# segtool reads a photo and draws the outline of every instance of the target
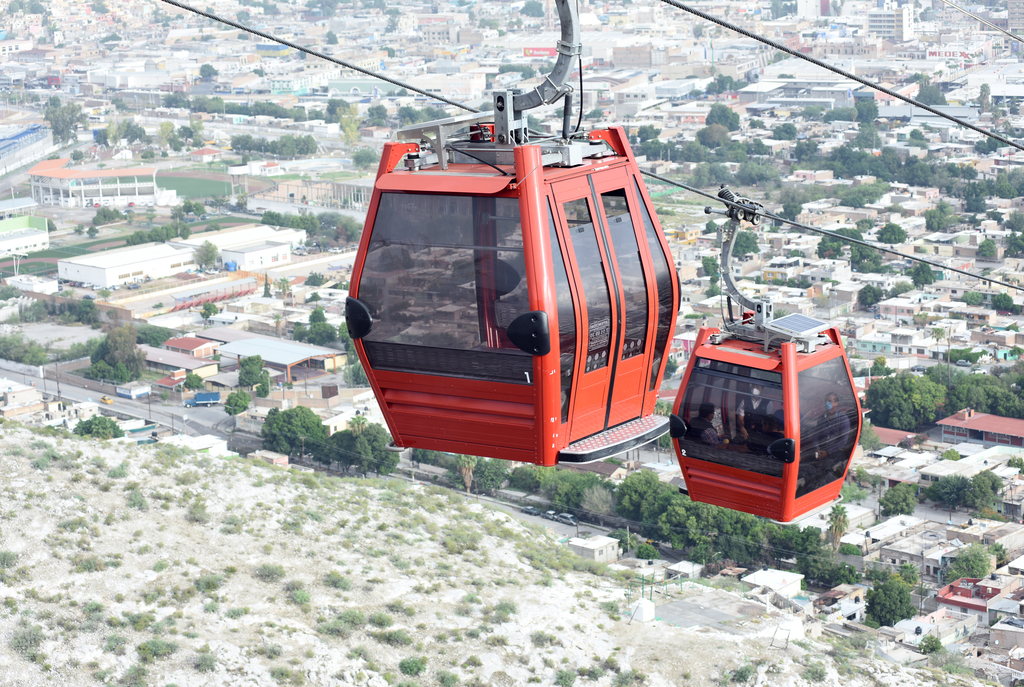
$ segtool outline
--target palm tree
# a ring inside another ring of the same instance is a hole
[[[353,434],[357,435],[361,434],[368,424],[366,417],[361,415],[356,415],[349,421],[348,425]]]
[[[849,528],[849,521],[845,507],[837,503],[830,511],[828,519],[828,535],[833,551],[833,556],[838,550],[841,539]]]
[[[283,277],[276,282],[280,288],[283,294],[288,294],[291,290],[291,286],[290,282],[287,278]]]
[[[464,481],[466,491],[469,492],[473,481],[473,471],[477,461],[476,456],[466,455],[459,455],[456,459],[457,468]]]

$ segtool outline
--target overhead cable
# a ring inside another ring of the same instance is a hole
[[[306,54],[313,56],[405,89],[476,114],[479,110],[446,98],[440,95],[423,90],[404,82],[358,66],[346,61],[325,54],[319,51],[301,46],[295,43],[233,21],[194,7],[177,0],[159,0],[162,2],[249,33],[267,40],[281,44]]]
[[[742,28],[725,20],[690,6],[678,0],[659,0],[662,2],[735,32],[839,75],[845,78],[852,80],[923,110],[1024,152],[1024,145],[944,112],[859,76],[823,61],[792,49],[782,44]]]
[[[1024,291],[1024,287],[1007,283],[987,276],[974,273],[954,267],[950,267],[924,258],[903,253],[893,249],[873,244],[869,242],[849,237],[830,231],[798,222],[768,212],[758,212],[762,216],[777,222],[787,224],[800,229],[831,237],[841,241],[892,254],[907,259],[926,264],[939,269],[952,271],[969,277],[999,285],[1019,291]],[[681,188],[727,206],[743,209],[750,209],[745,204],[729,201],[712,194],[652,172],[641,171],[642,174],[661,182]]]

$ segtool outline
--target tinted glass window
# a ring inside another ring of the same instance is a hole
[[[799,373],[798,379],[799,389],[801,439],[799,475],[796,496],[800,497],[843,477],[852,456],[858,425],[856,400],[843,359],[839,357]]]
[[[673,316],[673,308],[672,271],[656,230],[645,203],[638,183],[634,180],[635,188],[642,218],[644,223],[645,233],[655,271],[658,305],[658,314],[654,354],[652,364],[649,389],[654,390],[660,383],[658,372],[667,349]]]
[[[596,231],[588,204],[585,199],[566,202],[563,206],[583,289],[588,321],[588,342],[585,372],[607,367],[610,347],[611,329],[611,311],[610,294],[599,249]]]
[[[778,477],[782,477],[784,464],[767,455],[767,446],[784,436],[781,375],[700,358],[692,373],[679,412],[689,429],[680,441],[680,447],[687,456],[752,472]]]
[[[574,373],[576,346],[576,322],[569,282],[555,227],[554,215],[549,201],[548,210],[548,224],[549,238],[553,259],[555,288],[559,329],[558,338],[561,387],[561,417],[563,422],[567,422]]]
[[[646,341],[648,316],[648,302],[647,285],[633,224],[627,203],[625,189],[603,193],[601,198],[620,275],[624,297],[625,315],[625,333],[622,344],[622,360],[644,354]]]
[[[505,336],[505,328],[529,307],[518,203],[517,199],[444,195],[384,193],[380,201],[359,286],[358,296],[371,310],[375,322],[369,334],[363,339],[372,367],[529,383],[532,357],[516,348]]]

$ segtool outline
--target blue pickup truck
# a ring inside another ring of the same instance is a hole
[[[199,392],[195,394],[193,398],[188,399],[184,402],[184,406],[190,408],[198,406],[210,406],[218,404],[220,401],[220,392]]]

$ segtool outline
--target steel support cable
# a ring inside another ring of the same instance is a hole
[[[162,2],[297,50],[434,99],[476,114],[479,110],[436,94],[425,91],[403,82],[357,66],[283,39],[193,7],[177,0],[159,0]],[[729,23],[673,0],[660,0],[678,8],[796,56],[874,88],[929,111],[939,116],[1006,143],[1024,151],[1023,147],[1004,138],[945,114],[882,87],[878,86],[812,58],[795,52],[770,40],[759,37]],[[891,249],[881,248],[872,244],[799,223],[764,212],[765,217],[803,229],[832,237],[847,243],[854,243],[943,269],[947,269],[973,278],[1020,290],[1024,288],[955,268],[947,267],[919,257],[907,255]],[[644,175],[692,192],[717,202],[732,206],[746,208],[742,205],[730,202],[696,188],[644,170]]]
[[[159,0],[162,2],[260,37],[266,40],[281,44],[304,53],[386,82],[399,87],[442,102],[449,105],[477,114],[479,110],[454,101],[437,94],[425,91],[402,81],[388,77],[306,47],[301,46],[295,43],[221,17],[217,15],[196,8],[177,0]]]
[[[875,245],[865,241],[844,236],[830,231],[791,220],[766,212],[760,212],[762,217],[793,226],[793,227],[831,237],[844,242],[855,244],[932,266],[944,270],[952,271],[969,277],[1010,288],[1019,291],[1024,291],[1024,286],[1015,285],[983,275],[976,274],[965,270],[940,264],[923,258],[903,253],[896,250]],[[641,171],[642,174],[661,182],[681,188],[727,206],[745,209],[751,209],[747,205],[730,201],[688,185],[651,172]]]
[[[1001,28],[989,21],[973,13],[968,10],[953,3],[948,0],[939,0],[948,6],[969,16],[979,22],[990,27],[991,28],[1002,33],[1016,41],[1024,43],[1024,39],[1021,38],[1009,31]]]
[[[934,107],[927,105],[839,68],[821,60],[799,52],[779,43],[742,28],[723,19],[714,16],[676,0],[659,0],[664,3],[781,51],[878,91],[954,123],[996,140],[1024,152],[1024,146],[1002,136],[948,114],[942,112]]]

